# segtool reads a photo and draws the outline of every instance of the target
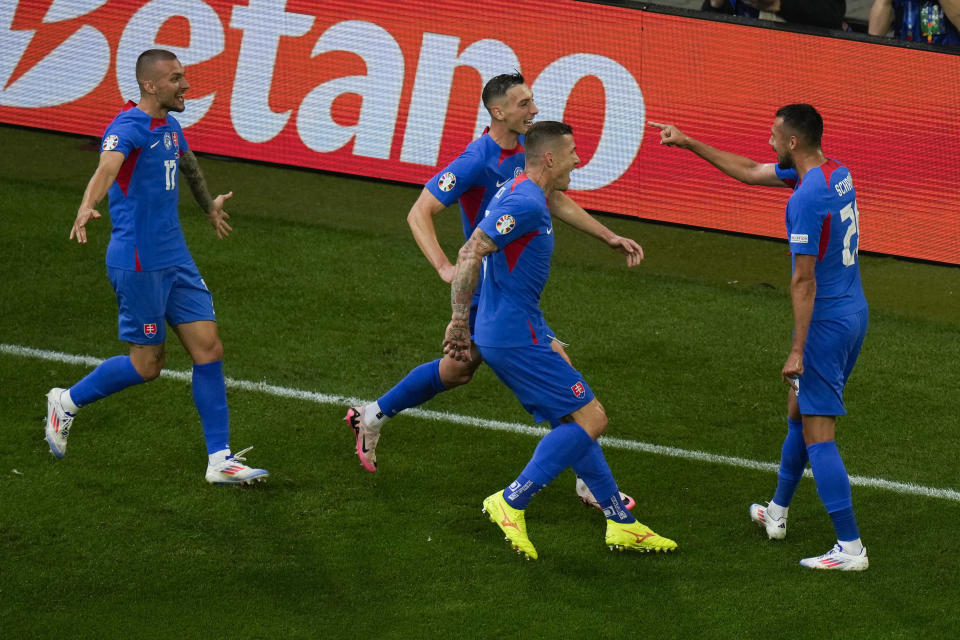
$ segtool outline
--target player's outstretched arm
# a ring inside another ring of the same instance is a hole
[[[206,182],[195,155],[192,151],[188,151],[180,157],[180,167],[197,202],[208,217],[217,234],[218,238],[223,239],[230,235],[232,228],[226,221],[231,217],[223,208],[225,201],[233,196],[232,191],[212,198],[209,192]]]
[[[100,155],[98,165],[86,188],[69,236],[70,241],[76,238],[77,242],[82,244],[87,242],[87,238],[85,226],[90,220],[100,218],[101,214],[96,209],[97,204],[105,197],[110,187],[115,180],[124,161],[125,157],[120,151],[103,151]]]
[[[744,156],[717,149],[687,135],[671,124],[664,124],[648,121],[649,125],[660,130],[660,144],[672,147],[677,147],[690,150],[729,176],[749,185],[756,185],[785,187],[789,186],[777,177],[774,163],[759,163]]]
[[[563,192],[553,191],[549,198],[548,205],[552,216],[563,221],[578,230],[604,241],[607,245],[625,255],[628,267],[638,266],[644,257],[642,247],[632,239],[619,236],[587,212]]]
[[[430,263],[436,270],[444,282],[450,283],[454,277],[455,268],[446,255],[439,243],[434,223],[434,217],[446,208],[428,189],[424,188],[408,213],[407,220],[418,246]]]
[[[443,345],[443,353],[457,360],[470,361],[471,339],[469,325],[470,312],[473,296],[479,281],[482,258],[498,250],[492,239],[481,228],[476,228],[468,240],[459,251],[455,272],[451,284],[451,296],[452,318],[446,330]]]
[[[817,256],[796,254],[794,262],[794,270],[791,282],[790,288],[794,319],[794,329],[791,350],[782,369],[782,378],[795,387],[794,379],[803,374],[803,352],[812,316],[816,291],[815,269]]]

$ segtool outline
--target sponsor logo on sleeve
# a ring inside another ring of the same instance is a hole
[[[456,176],[451,172],[446,172],[441,175],[438,181],[438,186],[440,190],[444,192],[448,192],[453,189],[456,183]]]
[[[790,234],[790,244],[808,244],[808,234]]]
[[[102,142],[102,151],[108,151],[113,150],[117,147],[119,143],[119,139],[117,135],[112,134],[105,137]]]
[[[496,228],[499,234],[504,235],[510,233],[515,226],[515,219],[510,214],[504,214],[496,221]]]

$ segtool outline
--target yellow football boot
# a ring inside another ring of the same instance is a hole
[[[538,555],[536,550],[527,535],[523,510],[515,509],[505,503],[502,490],[484,499],[483,504],[483,512],[487,514],[490,520],[499,526],[514,549],[519,553],[525,554],[528,559],[537,559]]]
[[[667,552],[675,550],[677,546],[676,542],[667,538],[660,536],[638,521],[628,524],[607,520],[607,524],[605,540],[611,550],[631,550],[643,552]]]

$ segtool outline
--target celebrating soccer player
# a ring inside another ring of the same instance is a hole
[[[499,527],[516,550],[533,559],[539,557],[527,534],[524,513],[530,499],[569,466],[585,481],[607,518],[605,542],[612,548],[645,551],[671,551],[677,543],[659,536],[637,521],[626,507],[597,440],[608,424],[605,411],[580,373],[551,344],[554,336],[537,304],[548,277],[554,245],[553,222],[547,204],[552,194],[568,189],[571,170],[579,163],[571,128],[563,122],[544,121],[530,126],[526,139],[526,171],[499,189],[459,255],[451,287],[452,317],[444,338],[445,359],[471,363],[477,351],[538,422],[549,421],[553,429],[537,445],[531,460],[513,483],[483,500],[484,510]],[[486,274],[471,340],[471,319],[474,295],[481,277],[481,261],[486,258]]]
[[[782,448],[776,493],[766,507],[754,503],[750,508],[751,519],[764,527],[770,539],[785,538],[788,508],[808,460],[821,498],[832,520],[839,541],[827,554],[800,560],[802,566],[820,569],[861,571],[868,568],[868,557],[861,541],[853,509],[850,482],[835,441],[836,416],[846,415],[842,391],[857,359],[867,329],[868,309],[860,281],[858,254],[859,214],[850,171],[837,161],[827,158],[820,147],[824,121],[811,105],[793,103],[778,110],[771,131],[770,144],[777,157],[777,163],[760,164],[745,157],[716,149],[690,137],[672,125],[649,123],[660,129],[661,144],[689,149],[730,176],[747,184],[795,188],[786,207],[787,234],[793,259],[793,273],[790,287],[794,316],[793,344],[781,372],[788,384],[788,430]]]
[[[491,117],[491,123],[482,136],[472,142],[460,156],[429,180],[408,214],[408,221],[418,246],[445,282],[451,281],[455,269],[438,243],[433,218],[448,206],[459,200],[464,238],[470,238],[494,194],[524,169],[524,136],[538,111],[532,93],[520,73],[498,75],[487,82],[482,92],[482,100]],[[439,393],[469,383],[482,360],[474,348],[472,358],[461,360],[442,358],[419,365],[374,403],[348,409],[345,419],[354,430],[356,453],[364,469],[376,472],[376,449],[383,423],[405,409],[422,404]],[[643,258],[642,248],[634,241],[615,234],[560,191],[554,191],[550,198],[549,206],[551,214],[577,229],[604,241],[612,248],[626,255],[628,267],[637,266]],[[583,502],[598,507],[598,503],[584,482],[577,478],[577,492]],[[546,343],[566,358],[563,345],[551,335]],[[472,305],[470,324],[472,328],[480,293],[479,282]],[[635,501],[624,493],[621,498],[632,508]]]
[[[63,458],[74,416],[80,408],[133,385],[156,379],[164,365],[166,323],[170,324],[194,362],[192,385],[195,404],[201,419],[208,456],[206,481],[216,484],[246,484],[267,477],[268,471],[243,465],[243,452],[230,453],[228,411],[222,362],[223,348],[218,333],[212,298],[186,246],[178,215],[178,169],[182,170],[198,203],[206,213],[219,238],[226,238],[232,230],[223,207],[233,192],[211,198],[202,173],[177,120],[169,112],[184,111],[184,92],[190,87],[178,58],[169,51],[153,49],[141,53],[136,64],[136,76],[141,92],[140,104],[129,103],[104,132],[98,166],[88,183],[69,238],[87,243],[87,223],[102,216],[95,208],[107,193],[113,229],[106,256],[107,271],[119,305],[119,338],[130,343],[129,355],[111,357],[69,389],[53,388],[47,393],[46,439],[54,456]]]

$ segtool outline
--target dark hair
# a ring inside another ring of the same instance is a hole
[[[138,83],[142,86],[143,82],[149,78],[145,77],[157,61],[164,60],[176,60],[177,56],[173,53],[167,50],[159,49],[151,49],[143,52],[139,55],[136,64],[136,76]]]
[[[531,126],[525,136],[524,147],[525,154],[528,160],[543,155],[556,140],[565,135],[572,135],[573,131],[571,126],[563,122],[555,121],[538,121]]]
[[[483,88],[482,95],[482,100],[485,107],[489,111],[493,102],[504,97],[511,88],[516,85],[525,84],[525,80],[518,70],[515,73],[498,75],[490,79]]]
[[[803,139],[808,146],[820,147],[823,130],[823,119],[814,107],[808,104],[790,104],[779,109],[776,113],[776,117],[782,117],[785,125]]]

